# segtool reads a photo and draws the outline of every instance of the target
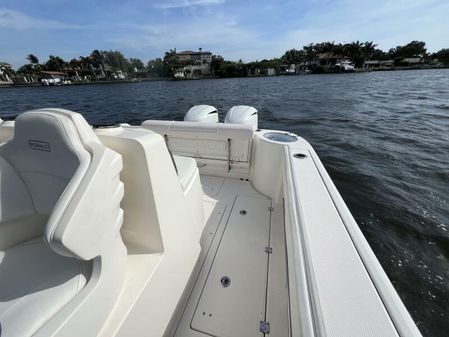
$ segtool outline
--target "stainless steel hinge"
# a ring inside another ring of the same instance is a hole
[[[265,251],[267,254],[271,254],[272,252],[272,247],[267,247],[269,246],[265,247]]]
[[[269,334],[270,328],[270,323],[265,321],[260,321],[260,325],[259,326],[260,332],[264,333],[265,334]]]
[[[274,207],[270,206],[268,207],[268,211],[273,212],[274,211]]]

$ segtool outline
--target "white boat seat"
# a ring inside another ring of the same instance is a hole
[[[37,237],[42,237],[43,232],[48,219],[48,215],[38,214],[31,214],[1,222],[0,223],[0,250],[4,250]]]
[[[91,272],[91,263],[59,255],[51,250],[42,238],[29,241],[6,250],[0,251],[0,307],[1,337],[8,337],[31,336],[46,322],[75,296],[85,286]]]
[[[255,129],[253,125],[243,124],[205,123],[178,121],[169,121],[147,120],[142,123],[142,127],[149,129],[164,136],[168,148],[173,154],[183,156],[195,158],[198,164],[200,173],[206,175],[230,176],[238,178],[249,178],[252,146]]]
[[[173,159],[177,168],[178,176],[183,191],[186,191],[191,184],[195,178],[197,173],[197,167],[196,160],[192,158],[188,157],[173,155]]]
[[[45,109],[26,112],[16,119],[14,137],[0,146],[0,337],[25,337],[37,334],[53,335],[53,332],[40,332],[83,289],[90,276],[94,260],[107,245],[106,240],[118,240],[122,214],[119,203],[123,195],[123,187],[118,178],[121,167],[121,159],[119,155],[104,147],[81,115],[66,110]],[[65,322],[74,315],[62,315],[63,319],[55,320]],[[109,171],[99,169],[108,166]],[[96,316],[105,314],[99,310]],[[97,204],[92,201],[103,200]],[[114,296],[112,288],[110,297]]]

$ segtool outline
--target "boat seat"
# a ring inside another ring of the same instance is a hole
[[[186,191],[194,180],[198,171],[196,161],[195,159],[188,157],[173,155],[173,159],[177,169],[178,175],[182,189]]]
[[[85,120],[78,114],[63,110],[47,109],[26,112],[16,119],[14,137],[0,146],[0,336],[5,337],[22,337],[34,335],[80,293],[90,277],[94,258],[99,255],[102,238],[108,234],[101,220],[106,216],[95,213],[104,209],[100,206],[92,207],[92,196],[88,193],[103,188],[101,182],[93,184],[93,179],[106,174],[91,174],[99,165],[100,154],[108,151],[101,144]],[[107,224],[115,231],[119,231],[121,222]],[[101,160],[111,167],[121,157],[115,153],[113,163]],[[116,211],[120,211],[118,204],[122,194],[116,193],[113,202],[118,199]],[[106,199],[96,192],[97,199]],[[79,218],[88,213],[90,218]],[[115,214],[108,209],[109,214]],[[118,188],[120,183],[117,177]]]
[[[24,216],[4,221],[0,223],[0,250],[7,249],[16,245],[27,241],[34,238],[41,236],[43,232],[48,219],[48,215],[38,214],[30,214]]]
[[[173,154],[182,156],[195,158],[201,174],[208,175],[228,176],[236,178],[249,178],[252,146],[255,130],[253,125],[241,124],[209,123],[204,123],[180,121],[171,121],[147,120],[142,123],[142,127],[149,129],[163,136],[169,149]]]
[[[83,289],[91,272],[91,264],[72,258],[62,256],[52,251],[41,237],[21,244],[0,252],[0,307],[1,337],[31,336],[47,321]]]

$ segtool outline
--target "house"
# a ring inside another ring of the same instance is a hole
[[[176,54],[176,55],[181,63],[188,63],[196,65],[202,65],[206,63],[211,63],[212,59],[212,53],[209,51],[203,51],[202,48],[199,48],[199,51],[195,52],[196,51],[184,51],[177,53]]]
[[[185,65],[183,69],[187,74],[189,73],[196,76],[203,75],[210,75],[211,71],[212,53],[209,51],[204,51],[200,47],[198,52],[193,51],[183,51],[176,54],[180,63]]]

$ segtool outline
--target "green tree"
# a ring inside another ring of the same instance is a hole
[[[292,49],[285,52],[281,59],[284,63],[291,64],[298,64],[304,61],[306,56],[304,50],[300,50]]]
[[[50,55],[49,58],[49,59],[45,64],[45,69],[51,71],[57,71],[62,72],[64,69],[66,64],[64,60],[61,58],[57,56]]]
[[[132,69],[132,71],[142,71],[146,69],[144,64],[140,59],[136,58],[130,58],[129,61],[129,63]]]
[[[36,65],[39,64],[39,61],[37,57],[33,54],[29,54],[26,58],[32,65]]]
[[[125,73],[128,73],[130,70],[130,66],[127,59],[125,57],[120,51],[115,51],[109,50],[111,51],[102,51],[104,58],[104,63],[108,65],[111,69],[115,71],[120,70]]]
[[[211,63],[211,67],[212,75],[215,76],[222,76],[223,72],[223,66],[225,61],[224,60],[222,56],[218,55],[213,55],[212,58]]]
[[[161,58],[157,58],[149,61],[146,66],[150,76],[158,77],[162,77],[164,75],[164,71],[163,62]]]
[[[447,49],[443,49],[434,54],[435,55],[433,56],[437,58],[439,62],[442,62],[445,66],[449,66],[449,48],[445,48]]]
[[[365,59],[366,60],[370,60],[375,50],[375,47],[378,45],[373,43],[375,42],[371,41],[371,42],[368,41],[363,44],[363,51]]]
[[[106,75],[104,63],[104,59],[105,59],[102,51],[96,50],[94,50],[90,55],[90,65],[98,71],[100,71],[101,74],[100,75],[101,77],[105,77]]]
[[[164,75],[168,77],[173,77],[175,73],[177,68],[179,68],[181,64],[180,65],[179,59],[176,54],[176,49],[171,50],[166,52],[164,56],[163,63],[163,65]]]

